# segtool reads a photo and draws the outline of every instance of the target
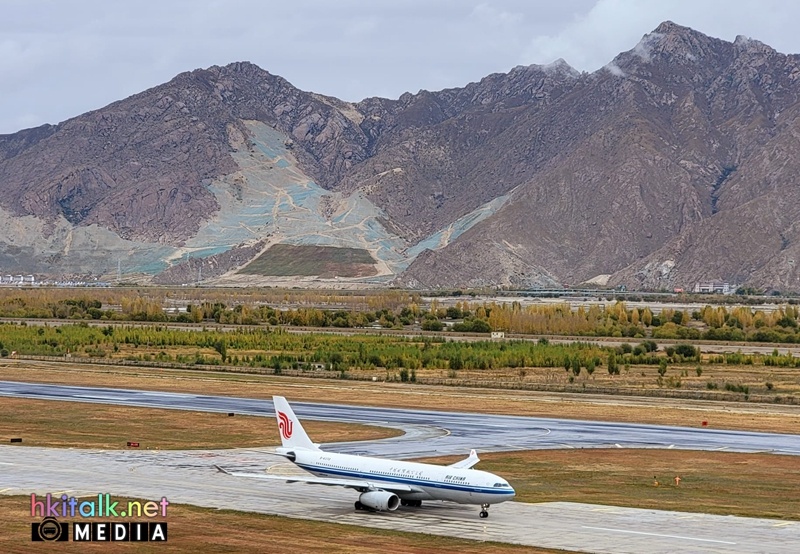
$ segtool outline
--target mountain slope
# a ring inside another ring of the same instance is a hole
[[[495,286],[550,286],[598,278],[633,287],[691,287],[697,280],[720,279],[741,284],[800,290],[797,270],[799,198],[800,56],[780,54],[760,42],[739,37],[731,44],[667,21],[593,75],[578,73],[561,60],[546,66],[518,67],[460,88],[351,102],[303,91],[247,62],[183,73],[166,84],[62,123],[0,137],[0,223],[14,231],[0,239],[0,266],[8,272],[112,274],[124,260],[124,271],[175,283],[201,274],[222,283],[242,282],[236,272],[277,243],[366,250],[375,267],[342,274],[374,275],[366,281],[424,287]]]
[[[526,262],[543,267],[566,283],[581,282],[603,274],[614,274],[610,283],[641,287],[691,286],[697,280],[714,278],[764,286],[799,287],[788,259],[779,253],[796,248],[797,162],[790,156],[796,145],[798,97],[798,56],[781,56],[758,42],[739,38],[733,45],[667,22],[624,54],[553,105],[551,110],[527,123],[528,129],[556,129],[563,146],[560,155],[520,187],[502,210],[471,230],[452,245],[412,264],[401,279],[408,283],[429,284],[428,267],[437,261],[449,267],[450,277],[439,285],[458,286],[475,277],[472,260],[462,253],[488,257],[481,265],[498,268],[480,278],[515,286],[536,285],[535,281],[511,277],[502,267],[509,249],[486,250],[487,241],[500,239],[526,247]],[[524,132],[518,132],[510,143],[524,142]],[[743,241],[741,225],[751,232]],[[566,114],[577,115],[571,123]]]

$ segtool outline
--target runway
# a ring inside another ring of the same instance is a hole
[[[473,448],[486,451],[605,447],[668,448],[746,452],[767,452],[800,456],[800,435],[791,435],[695,428],[483,414],[398,409],[313,403],[291,402],[298,416],[307,419],[361,423],[394,427],[411,428],[413,432],[399,440],[381,441],[339,446],[341,452],[412,458],[428,455],[464,454]],[[273,417],[274,413],[271,400],[93,387],[83,387],[0,381],[0,395],[38,399],[101,403],[145,407],[217,412]]]
[[[78,496],[105,492],[157,500],[166,495],[170,502],[252,511],[390,529],[588,552],[673,553],[677,551],[708,552],[794,552],[800,540],[800,522],[695,514],[568,503],[531,504],[510,502],[491,507],[488,521],[477,518],[478,508],[434,502],[392,513],[358,513],[352,508],[357,493],[339,488],[235,478],[215,471],[213,464],[240,471],[283,473],[293,468],[266,448],[207,451],[109,451],[20,447],[0,445],[0,491],[6,494],[56,493]],[[716,449],[800,454],[800,436],[786,435],[490,415],[293,403],[299,417],[396,426],[411,430],[406,436],[367,443],[342,443],[323,447],[340,452],[356,452],[397,457],[456,453],[465,455],[470,447],[480,451],[543,448],[573,448],[606,446]],[[0,382],[0,395],[208,411],[232,412],[273,417],[271,402],[239,398],[127,390]]]

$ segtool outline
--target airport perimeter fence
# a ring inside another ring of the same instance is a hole
[[[539,392],[591,394],[625,396],[667,398],[712,401],[747,402],[792,405],[800,405],[800,398],[793,395],[746,393],[738,392],[665,387],[653,388],[616,387],[589,383],[575,383],[569,384],[524,382],[513,380],[416,377],[414,383],[426,385],[532,391]],[[131,360],[93,357],[16,355],[15,359],[50,362],[61,362],[79,364],[158,368],[159,369],[187,370],[258,375],[278,375],[282,376],[325,379],[341,379],[380,382],[385,381],[372,375],[354,374],[346,372],[318,369],[276,369],[259,367],[177,363],[152,360]]]

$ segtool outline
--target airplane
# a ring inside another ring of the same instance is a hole
[[[472,469],[480,460],[473,449],[468,458],[447,466],[327,452],[311,441],[286,399],[281,396],[274,396],[273,401],[282,444],[275,452],[311,474],[307,477],[231,472],[215,465],[219,471],[232,476],[336,486],[354,489],[361,494],[355,504],[355,510],[382,511],[396,511],[399,506],[420,507],[423,501],[436,500],[481,505],[480,518],[487,518],[490,504],[511,500],[515,495],[515,491],[506,480],[488,472]]]

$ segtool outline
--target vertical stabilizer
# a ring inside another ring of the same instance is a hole
[[[280,396],[273,396],[273,401],[281,440],[284,448],[315,450],[320,450],[310,439],[306,433],[299,420],[284,397]]]

